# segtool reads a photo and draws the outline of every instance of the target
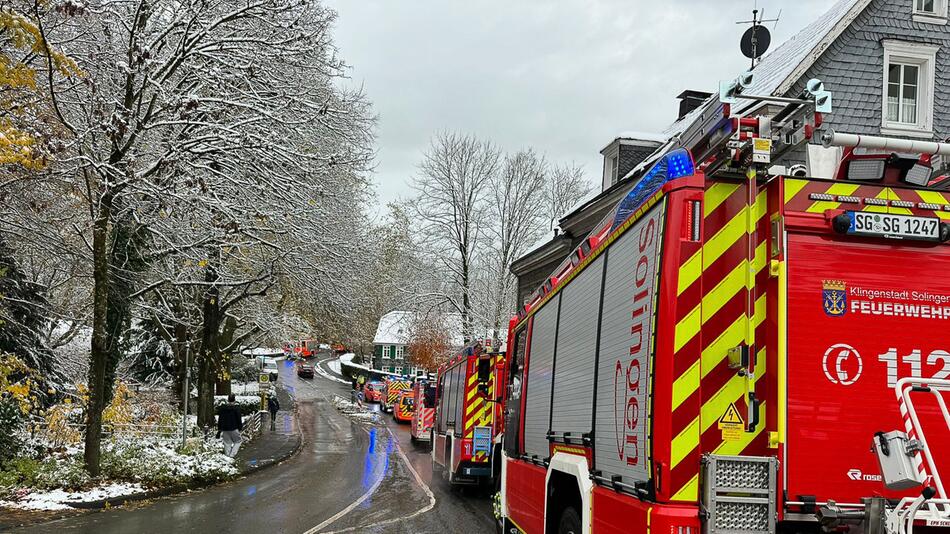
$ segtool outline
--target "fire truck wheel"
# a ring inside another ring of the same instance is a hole
[[[572,507],[568,507],[562,512],[558,529],[558,534],[579,534],[581,531],[581,521],[578,512]]]

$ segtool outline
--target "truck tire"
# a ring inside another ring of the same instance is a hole
[[[562,513],[559,521],[558,534],[581,534],[581,520],[577,511],[572,507],[567,507]]]

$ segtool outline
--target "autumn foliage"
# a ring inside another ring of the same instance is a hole
[[[408,361],[414,366],[431,371],[435,371],[442,364],[450,358],[452,351],[451,338],[444,320],[437,315],[417,315],[410,328],[408,347]]]

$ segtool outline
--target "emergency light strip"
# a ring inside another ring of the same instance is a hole
[[[811,200],[816,201],[836,202],[848,204],[856,204],[863,203],[867,205],[880,206],[890,206],[902,208],[915,208],[936,211],[950,211],[950,204],[938,204],[922,202],[915,203],[911,201],[899,200],[889,200],[878,198],[864,198],[852,196],[840,195],[835,195],[823,193],[812,193],[807,197]]]

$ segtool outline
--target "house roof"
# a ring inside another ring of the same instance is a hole
[[[407,311],[393,311],[383,315],[380,319],[376,333],[373,340],[373,344],[394,345],[403,345],[408,344],[412,325],[416,316],[415,312]],[[444,322],[450,336],[450,341],[453,346],[464,346],[464,339],[461,315],[456,313],[448,313],[443,316]]]
[[[763,57],[753,71],[754,75],[752,85],[746,89],[746,93],[762,95],[781,95],[790,90],[792,86],[857,17],[869,4],[871,0],[839,0],[822,16],[804,28],[797,34]]]
[[[765,95],[784,95],[792,86],[857,17],[870,4],[871,0],[839,0],[823,15],[808,25],[795,35],[764,56],[755,68],[752,85],[743,92],[748,94]],[[704,106],[699,106],[669,126],[663,133],[670,138],[674,137],[684,132],[704,110]],[[715,94],[711,98],[715,98],[719,95]]]

